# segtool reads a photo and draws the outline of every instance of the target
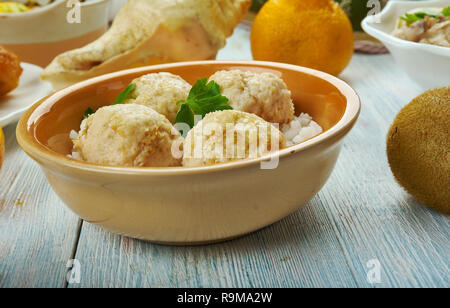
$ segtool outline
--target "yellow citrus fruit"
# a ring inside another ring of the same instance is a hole
[[[353,30],[350,20],[338,4],[331,0],[269,0],[262,8],[254,20],[251,36],[251,44],[254,60],[281,62],[303,66],[327,72],[338,76],[349,63],[352,57],[354,48],[353,41]]]
[[[0,168],[1,168],[4,156],[5,149],[4,144],[4,136],[1,125],[0,128]]]

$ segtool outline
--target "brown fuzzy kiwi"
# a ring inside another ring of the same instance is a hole
[[[422,203],[450,215],[450,86],[425,92],[413,100],[399,112],[388,133],[387,140],[387,156],[392,171],[397,181],[412,195]]]

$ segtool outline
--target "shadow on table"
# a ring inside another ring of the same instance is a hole
[[[169,246],[156,244],[140,241],[141,245],[153,245],[162,249],[182,248],[192,252],[207,249],[229,249],[234,251],[245,250],[247,253],[252,252],[259,253],[257,252],[278,249],[286,249],[302,245],[305,241],[313,244],[320,244],[328,241],[329,235],[333,232],[330,225],[323,221],[326,216],[320,200],[316,197],[298,210],[281,220],[254,232],[227,241],[210,244],[191,246]],[[324,213],[317,213],[321,211]]]

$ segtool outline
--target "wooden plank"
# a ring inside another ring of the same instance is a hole
[[[69,286],[78,287],[236,287],[311,287],[315,286],[326,287],[356,286],[329,220],[322,205],[315,199],[306,206],[282,221],[253,234],[239,239],[219,244],[195,247],[173,247],[156,245],[112,234],[84,221],[76,257],[81,264],[82,274],[81,284]]]
[[[328,214],[333,220],[335,229],[349,258],[349,264],[354,272],[359,286],[369,286],[366,278],[367,268],[366,263],[371,259],[378,259],[381,265],[381,287],[446,287],[450,286],[449,266],[450,248],[449,243],[450,233],[448,216],[442,215],[419,204],[396,183],[390,171],[385,152],[385,142],[388,129],[398,111],[414,97],[423,92],[421,88],[409,80],[407,76],[397,68],[390,55],[376,56],[365,56],[359,55],[354,58],[350,68],[341,76],[355,88],[361,97],[363,106],[361,116],[358,123],[346,140],[342,154],[328,186],[319,196],[322,201],[328,205]]]
[[[79,226],[79,219],[68,211],[51,189],[37,164],[30,159],[19,147],[15,138],[15,125],[10,125],[5,129],[6,145],[6,158],[0,174],[0,288],[9,287],[64,287],[66,283],[66,264],[72,257]]]

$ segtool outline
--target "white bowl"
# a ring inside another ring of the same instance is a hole
[[[366,17],[362,22],[362,27],[365,32],[381,41],[386,46],[393,56],[398,65],[408,74],[410,78],[426,89],[441,87],[450,85],[450,48],[427,44],[408,41],[396,37],[391,34],[394,30],[399,17],[403,15],[408,11],[415,8],[436,7],[445,7],[450,5],[450,0],[439,0],[437,1],[389,1],[387,5],[381,13]]]
[[[13,52],[18,55],[21,61],[31,63],[43,67],[47,66],[51,62],[55,56],[65,51],[81,47],[93,41],[99,37],[107,30],[109,13],[111,0],[90,0],[80,4],[80,23],[70,23],[67,18],[72,8],[67,6],[67,0],[56,0],[48,5],[25,12],[17,13],[0,13],[0,45]]]

